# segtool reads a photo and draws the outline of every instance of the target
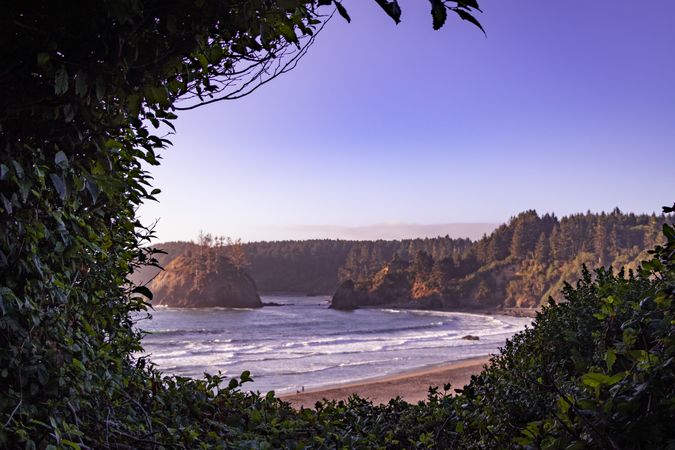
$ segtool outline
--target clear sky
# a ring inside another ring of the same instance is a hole
[[[626,211],[653,212],[675,199],[675,0],[632,1],[628,0],[480,0],[487,37],[474,27],[451,16],[443,30],[433,32],[427,2],[402,0],[403,22],[397,26],[371,0],[344,1],[353,20],[350,25],[337,17],[329,24],[297,68],[242,99],[212,105],[180,114],[173,148],[164,153],[162,166],[153,170],[157,187],[161,187],[160,203],[143,206],[140,213],[145,222],[157,218],[159,240],[194,239],[199,230],[251,240],[317,237],[375,237],[380,229],[407,228],[407,234],[453,223],[499,223],[527,208],[564,215],[575,212],[610,210],[617,206]]]

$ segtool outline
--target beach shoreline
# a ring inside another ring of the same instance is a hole
[[[309,389],[302,392],[280,394],[279,398],[289,403],[296,408],[313,408],[316,402],[323,399],[336,400],[345,400],[353,394],[357,394],[372,401],[376,404],[387,403],[390,399],[400,396],[403,400],[413,403],[427,399],[429,386],[437,386],[441,392],[445,383],[452,383],[451,392],[462,388],[469,383],[471,376],[481,372],[484,365],[488,364],[490,356],[486,355],[441,364],[408,370],[385,376],[366,379],[354,382],[331,385]]]

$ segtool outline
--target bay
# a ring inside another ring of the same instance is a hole
[[[250,371],[254,382],[245,384],[243,388],[264,393],[270,390],[282,393],[390,375],[400,372],[495,353],[508,337],[523,329],[532,319],[506,316],[433,311],[386,309],[361,309],[353,311],[328,310],[329,296],[275,295],[263,297],[263,301],[283,305],[252,309],[204,308],[197,309],[159,308],[151,311],[152,318],[138,321],[137,327],[149,333],[143,338],[144,354],[166,374],[200,378],[205,372],[214,374],[220,371],[225,377],[237,377],[245,370]],[[479,340],[461,339],[467,335],[478,336]]]

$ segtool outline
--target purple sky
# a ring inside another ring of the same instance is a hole
[[[653,212],[675,199],[675,0],[639,2],[624,0],[499,0],[481,1],[487,37],[471,25],[451,17],[444,30],[433,32],[426,1],[403,1],[403,22],[396,27],[371,0],[344,1],[353,20],[350,25],[337,17],[329,24],[297,68],[245,98],[230,102],[223,102],[180,114],[173,148],[165,153],[162,167],[152,170],[162,191],[159,204],[144,205],[140,214],[146,222],[159,217],[159,240],[193,239],[200,229],[247,240],[317,237],[354,237],[353,230],[369,230],[363,237],[373,238],[380,224],[382,237],[392,237],[392,224],[409,234],[437,228],[420,226],[455,223],[504,222],[525,208],[565,215],[573,212],[610,210],[616,206],[626,211]]]

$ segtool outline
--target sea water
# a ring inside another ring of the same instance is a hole
[[[198,309],[160,308],[151,311],[152,318],[138,321],[137,327],[149,333],[142,339],[146,355],[163,373],[200,378],[205,372],[215,374],[219,371],[226,377],[237,377],[245,370],[250,371],[254,382],[245,384],[244,389],[264,392],[271,390],[281,393],[383,376],[413,369],[496,353],[508,337],[523,329],[532,319],[503,316],[431,311],[388,309],[361,309],[353,311],[328,310],[329,297],[311,297],[296,295],[263,296],[263,301],[282,304],[256,309],[202,308]],[[478,336],[479,340],[461,339],[467,335]]]

